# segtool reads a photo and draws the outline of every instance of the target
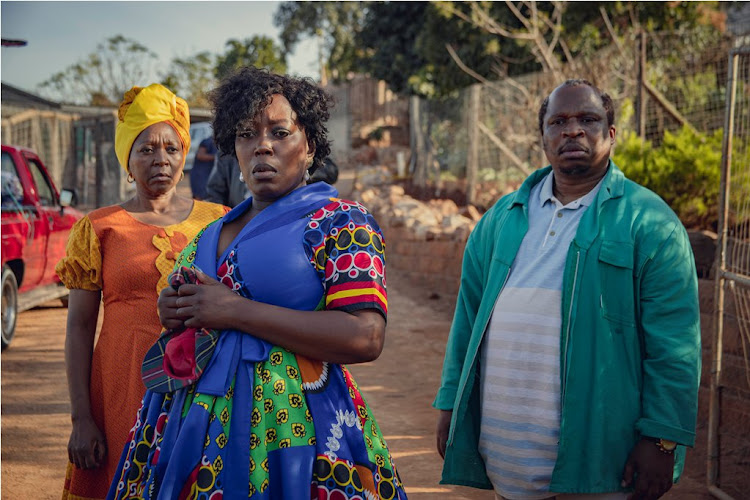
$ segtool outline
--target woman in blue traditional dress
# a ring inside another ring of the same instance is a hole
[[[143,377],[148,388],[110,490],[109,498],[180,499],[403,499],[407,498],[380,430],[345,364],[377,359],[383,348],[387,305],[383,235],[373,217],[360,203],[338,199],[336,190],[324,183],[306,184],[311,174],[331,152],[326,127],[332,98],[306,79],[283,76],[245,67],[223,81],[210,95],[215,110],[213,128],[218,149],[236,156],[251,197],[197,235],[180,256],[171,283],[159,298],[159,314],[166,331],[144,360]]]

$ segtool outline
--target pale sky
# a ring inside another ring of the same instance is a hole
[[[51,76],[95,51],[97,45],[112,36],[119,34],[138,41],[156,53],[160,60],[154,69],[164,71],[173,57],[186,57],[205,50],[214,54],[223,53],[226,40],[233,38],[242,39],[263,34],[272,38],[280,45],[278,38],[279,30],[273,23],[273,16],[280,2],[272,1],[76,1],[11,1],[1,0],[0,4],[1,38],[22,39],[29,43],[24,47],[3,47],[0,59],[0,78],[3,82],[33,93],[38,93],[37,85]],[[287,59],[290,73],[318,79],[317,58],[317,44],[316,40],[304,39]]]

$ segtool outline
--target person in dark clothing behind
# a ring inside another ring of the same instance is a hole
[[[240,177],[240,172],[239,165],[236,158],[232,155],[225,155],[218,151],[206,186],[206,200],[225,205],[233,208],[246,199],[249,193],[245,183]]]
[[[339,168],[335,162],[328,156],[324,161],[323,165],[312,174],[309,184],[316,182],[322,181],[332,185],[336,183],[339,173]]]
[[[201,142],[194,161],[192,170],[190,172],[190,182],[193,198],[198,200],[202,200],[206,198],[206,188],[209,177],[213,167],[217,151],[213,141],[213,137],[210,136]]]

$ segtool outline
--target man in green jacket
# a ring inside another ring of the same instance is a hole
[[[468,240],[463,259],[461,285],[445,356],[441,385],[433,406],[440,410],[437,432],[437,448],[444,460],[442,482],[495,490],[498,498],[514,500],[575,500],[656,499],[666,493],[683,469],[685,448],[694,444],[700,365],[700,331],[696,268],[686,232],[673,211],[657,195],[627,179],[609,157],[615,140],[614,111],[610,97],[585,80],[569,80],[552,91],[539,111],[539,126],[549,166],[532,174],[517,191],[500,199],[482,218]]]

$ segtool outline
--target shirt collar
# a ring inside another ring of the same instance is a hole
[[[553,190],[554,170],[549,173],[542,182],[541,189],[539,193],[539,201],[540,207],[543,207],[548,201],[557,204],[562,204],[554,195]],[[592,204],[597,194],[601,187],[604,177],[602,177],[595,187],[585,195],[565,205],[565,207],[575,209],[581,206],[588,206]]]

